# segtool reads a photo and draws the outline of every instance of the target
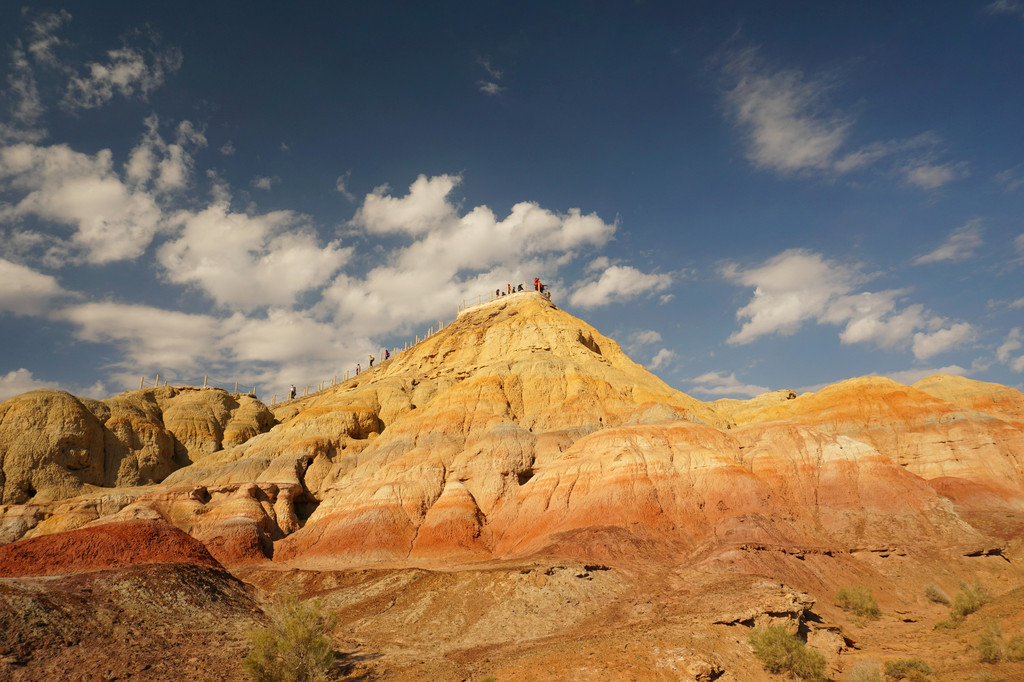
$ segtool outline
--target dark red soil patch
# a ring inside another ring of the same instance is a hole
[[[0,546],[0,577],[60,575],[149,563],[182,563],[221,568],[219,564],[201,543],[175,527],[163,521],[143,520],[131,520],[84,528],[27,539]]]

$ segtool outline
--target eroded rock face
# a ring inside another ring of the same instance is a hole
[[[0,486],[3,504],[38,503],[66,499],[85,493],[96,492],[95,487],[129,487],[161,482],[174,470],[224,447],[238,444],[270,428],[275,419],[262,403],[249,396],[233,396],[220,389],[183,389],[164,387],[124,393],[103,401],[79,399],[63,391],[47,390],[33,391],[10,399],[0,405]]]
[[[0,483],[3,504],[21,504],[33,499],[41,501],[70,497],[79,493],[86,484],[103,485],[105,475],[103,455],[104,449],[104,429],[99,419],[79,400],[67,392],[54,390],[35,390],[0,403]]]

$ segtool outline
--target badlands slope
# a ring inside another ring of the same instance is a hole
[[[755,624],[784,621],[827,656],[833,675],[863,659],[945,653],[934,665],[954,677],[977,663],[962,646],[983,621],[948,634],[930,628],[946,614],[922,595],[927,582],[954,593],[961,582],[983,583],[1008,629],[1024,620],[1019,595],[1024,528],[1024,395],[1004,386],[939,375],[908,386],[879,377],[855,378],[807,395],[780,390],[748,401],[702,402],[672,388],[628,358],[615,342],[530,291],[469,309],[449,326],[369,372],[314,395],[272,407],[215,389],[148,389],[94,402],[56,391],[34,391],[0,404],[0,541],[0,572],[14,582],[57,571],[30,568],[91,529],[147,523],[182,532],[202,544],[216,567],[185,554],[135,553],[132,570],[168,564],[213,572],[211,580],[243,579],[261,600],[300,587],[343,615],[336,639],[353,660],[335,673],[402,679],[463,679],[487,672],[543,680],[553,669],[575,679],[607,679],[610,670],[639,679],[757,679],[764,676],[742,634]],[[831,602],[839,586],[871,586],[888,617],[879,624],[852,621]],[[95,562],[59,564],[61,575],[98,570]],[[22,661],[26,679],[38,679],[46,664]]]

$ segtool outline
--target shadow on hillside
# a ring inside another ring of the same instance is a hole
[[[378,653],[358,653],[354,651],[341,651],[336,649],[334,662],[329,673],[329,679],[347,682],[370,682],[381,677],[366,664],[369,662],[380,658],[384,655]]]

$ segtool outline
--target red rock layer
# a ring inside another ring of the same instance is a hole
[[[202,543],[171,525],[162,521],[135,520],[95,526],[23,540],[0,546],[0,577],[58,575],[150,563],[184,563],[215,567],[221,567]]]

